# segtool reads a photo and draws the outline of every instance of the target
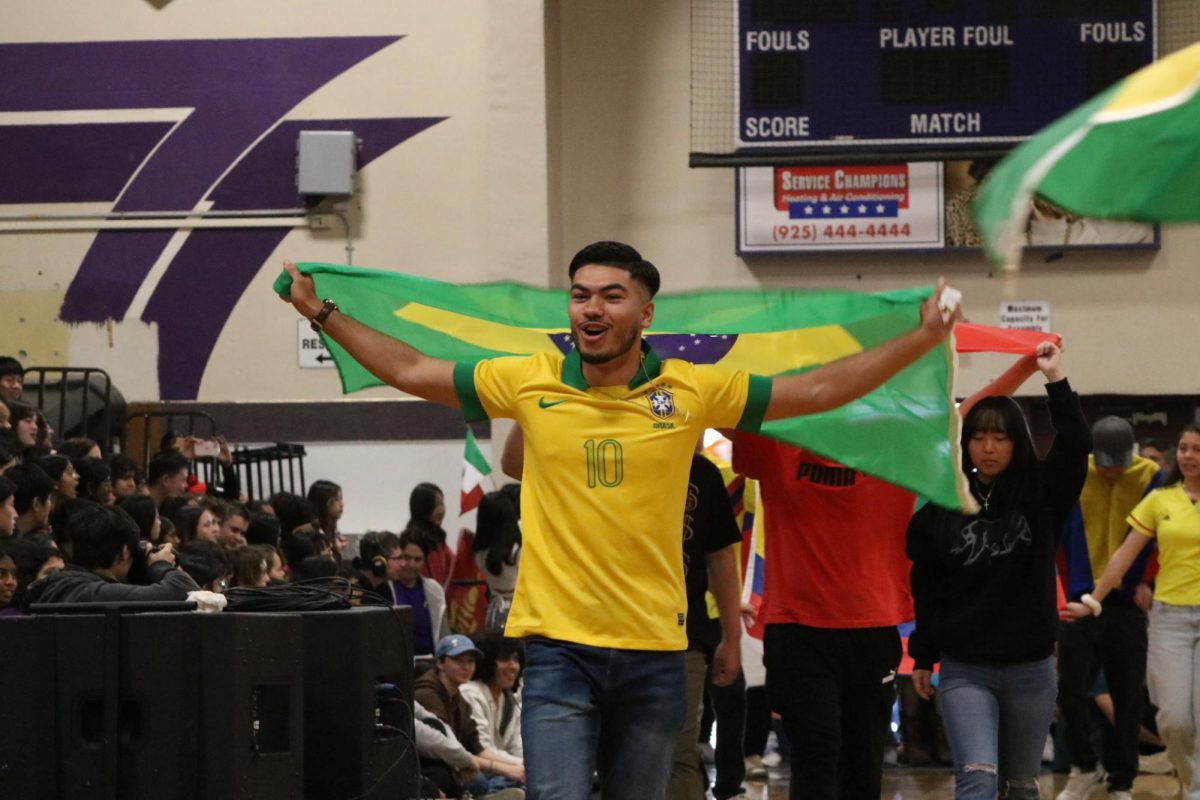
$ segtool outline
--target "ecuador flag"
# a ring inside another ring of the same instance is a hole
[[[837,291],[762,290],[713,290],[655,297],[655,321],[645,337],[660,357],[715,364],[769,376],[805,371],[866,349],[913,329],[919,322],[919,306],[933,289],[927,287],[872,294]],[[345,313],[434,357],[469,362],[491,357],[545,352],[566,353],[572,348],[565,291],[534,288],[509,282],[460,285],[396,273],[347,266],[307,263],[296,266],[314,278],[319,296],[336,298]],[[970,500],[959,465],[959,418],[953,403],[955,359],[951,343],[945,342],[870,394],[831,412],[765,423],[762,432],[910,489],[945,507],[959,508]],[[381,383],[334,342],[323,336],[338,368],[345,393]],[[284,272],[273,286],[277,294],[287,297],[291,278]]]
[[[1076,216],[1147,222],[1200,221],[1200,128],[1200,43],[1189,46],[1132,74],[1047,127],[1013,151],[989,173],[973,206],[974,214],[988,257],[1012,269],[1019,261],[1025,224],[1035,192]]]

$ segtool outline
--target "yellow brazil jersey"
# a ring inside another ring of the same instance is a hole
[[[758,429],[770,397],[770,379],[671,359],[662,361],[644,344],[643,368],[628,386],[588,387],[577,352],[500,358],[456,366],[455,385],[466,420],[511,416],[521,425],[525,436],[524,467],[521,498],[523,546],[516,590],[506,629],[509,636],[542,636],[594,646],[646,650],[686,649],[686,601],[682,567],[682,524],[691,457],[705,427]]]
[[[1200,605],[1200,512],[1188,497],[1180,483],[1154,490],[1133,509],[1127,520],[1134,531],[1157,539],[1160,568],[1155,583],[1155,599],[1173,605]]]

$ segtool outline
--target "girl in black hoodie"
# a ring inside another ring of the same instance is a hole
[[[915,662],[914,686],[923,697],[932,697],[932,666],[941,661],[938,698],[955,764],[955,800],[993,800],[999,793],[1015,800],[1037,800],[1041,755],[1056,700],[1056,677],[1052,657],[1058,626],[1055,555],[1065,517],[1077,500],[1086,476],[1092,437],[1078,400],[1061,371],[1059,347],[1047,341],[1038,347],[1038,367],[1046,377],[1050,416],[1057,434],[1044,462],[1038,460],[1024,416],[1011,397],[981,399],[965,416],[962,434],[963,468],[980,508],[974,515],[926,504],[909,524],[907,544],[917,624],[908,645]]]

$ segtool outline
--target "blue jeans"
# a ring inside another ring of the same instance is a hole
[[[602,797],[663,799],[677,738],[685,719],[685,682],[684,651],[642,651],[602,648],[536,637],[527,639],[521,721],[528,800],[588,800],[591,795],[593,770],[599,770]]]
[[[969,664],[942,657],[937,699],[955,764],[955,800],[993,800],[1001,787],[1003,796],[1016,800],[1036,800],[1039,796],[1038,778],[1042,754],[1055,706],[1057,681],[1052,658],[1013,664]]]
[[[1200,672],[1200,606],[1181,606],[1155,601],[1150,616],[1148,663],[1148,686],[1152,700],[1158,708],[1157,723],[1159,734],[1165,741],[1169,760],[1176,769],[1186,800],[1200,800],[1200,739],[1197,735],[1197,722],[1200,718],[1200,682],[1196,679]]]

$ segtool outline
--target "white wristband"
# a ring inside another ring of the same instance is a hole
[[[1085,593],[1080,598],[1081,603],[1088,607],[1092,614],[1097,617],[1101,615],[1103,609],[1102,604],[1089,593]]]

